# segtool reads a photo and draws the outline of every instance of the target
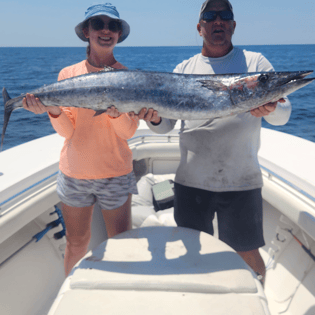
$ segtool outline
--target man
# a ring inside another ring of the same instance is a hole
[[[291,111],[291,103],[287,100],[282,99],[277,102],[266,104],[250,112],[218,119],[191,121],[182,121],[180,139],[181,160],[175,178],[175,207],[174,214],[176,222],[180,226],[196,229],[213,234],[212,220],[216,211],[218,219],[219,238],[236,250],[239,254],[260,277],[264,282],[265,272],[265,266],[258,249],[264,245],[262,221],[262,201],[261,190],[263,183],[257,156],[260,142],[261,117],[273,125],[282,125],[288,121]],[[233,46],[232,39],[236,26],[231,3],[227,0],[208,0],[202,5],[197,29],[203,40],[202,52],[178,65],[173,72],[191,74],[212,74],[274,71],[272,66],[262,54],[242,50]],[[150,128],[157,133],[165,133],[174,128],[176,121],[159,117],[157,112],[149,110],[145,118]]]

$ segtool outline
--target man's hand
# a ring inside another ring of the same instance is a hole
[[[142,108],[138,115],[133,112],[131,112],[128,114],[132,117],[138,117],[139,119],[143,119],[143,120],[152,122],[158,124],[161,120],[162,119],[158,116],[158,112],[154,110],[151,107],[148,111],[146,108]]]
[[[254,116],[258,118],[260,117],[267,116],[276,109],[277,105],[278,102],[283,103],[286,101],[283,98],[275,102],[271,102],[263,105],[250,111],[250,113]]]

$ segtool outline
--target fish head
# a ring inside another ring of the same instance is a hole
[[[230,95],[232,100],[235,105],[240,106],[243,104],[252,109],[267,103],[277,101],[312,82],[315,78],[305,79],[305,77],[314,71],[296,71],[294,72],[272,72],[250,73],[246,75],[234,78],[234,81],[229,86]]]

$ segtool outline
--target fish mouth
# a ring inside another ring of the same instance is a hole
[[[279,73],[279,75],[280,79],[276,80],[275,84],[275,88],[274,91],[278,89],[282,91],[282,96],[286,96],[292,93],[309,84],[313,81],[315,80],[315,78],[304,78],[314,72],[312,71],[296,71],[298,72],[284,73]]]
[[[291,73],[281,82],[279,82],[279,86],[280,86],[297,83],[298,82],[309,82],[314,80],[315,78],[307,78],[305,77],[313,73],[313,70],[309,70],[307,71],[298,71],[300,72]]]

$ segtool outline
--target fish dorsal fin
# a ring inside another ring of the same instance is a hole
[[[102,69],[104,70],[100,70],[106,72],[112,71],[116,71],[118,70],[114,68],[109,66],[106,66]]]
[[[229,87],[221,82],[216,81],[212,80],[196,80],[202,84],[202,87],[204,87],[210,90],[227,90],[228,88]]]
[[[119,69],[108,66],[103,66],[105,67],[101,70],[99,71],[102,72],[111,72],[115,71],[116,72],[124,70],[129,70],[127,69]]]

